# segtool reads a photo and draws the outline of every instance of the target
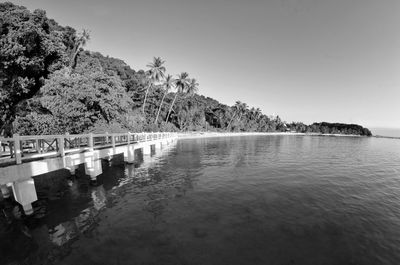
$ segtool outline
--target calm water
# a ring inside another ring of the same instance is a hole
[[[45,177],[35,180],[41,199],[35,205],[35,216],[28,218],[21,217],[17,208],[11,201],[2,201],[1,208],[5,214],[0,220],[0,264],[254,264],[292,265],[297,264],[400,264],[400,140],[367,138],[291,136],[240,137],[181,140],[161,155],[146,157],[136,165],[110,167],[106,164],[96,186],[90,185],[86,177],[67,179],[68,173],[61,171],[51,177]]]

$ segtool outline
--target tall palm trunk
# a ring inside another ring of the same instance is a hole
[[[155,122],[156,125],[157,123],[161,109],[165,98],[167,93],[167,90],[164,94],[159,108],[158,111]]]
[[[145,110],[145,105],[149,91],[151,87],[149,86],[151,85],[149,85],[146,91],[144,100],[142,110],[143,115]]]
[[[239,123],[242,117],[243,113],[241,113],[238,119],[238,121]]]
[[[227,128],[230,128],[230,126],[236,114],[235,112],[231,119],[229,123],[228,124]]]
[[[171,104],[168,114],[166,120],[166,122],[168,122],[170,114],[171,114],[172,108],[177,97],[178,93],[176,93],[172,103]]]

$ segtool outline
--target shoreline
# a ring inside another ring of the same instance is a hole
[[[287,132],[190,132],[186,133],[178,133],[177,136],[178,139],[187,139],[202,138],[223,137],[246,136],[273,136],[277,135],[298,136],[321,136],[328,137],[326,136],[333,137],[368,137],[366,136],[357,135],[339,134],[333,134],[311,133],[288,132]]]

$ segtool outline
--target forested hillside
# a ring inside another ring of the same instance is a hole
[[[261,132],[288,131],[371,135],[369,130],[357,125],[315,123],[309,126],[302,123],[286,123],[277,116],[268,116],[262,113],[259,108],[250,107],[245,103],[238,101],[233,107],[223,104],[214,99],[197,94],[199,87],[197,80],[187,73],[168,73],[167,64],[161,57],[150,58],[146,69],[134,70],[122,60],[104,56],[97,52],[91,52],[84,49],[85,45],[90,38],[88,31],[77,32],[74,28],[61,26],[52,19],[47,18],[45,11],[41,10],[30,11],[23,7],[8,3],[0,3],[0,130],[2,135],[21,134],[51,134],[93,132],[146,131],[186,131],[201,130],[224,131],[256,131]]]

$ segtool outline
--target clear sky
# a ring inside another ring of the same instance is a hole
[[[233,105],[236,100],[241,100],[251,106],[260,107],[265,114],[279,114],[283,120],[310,123],[317,121],[356,123],[369,127],[400,127],[400,0],[193,0],[34,0],[16,0],[12,3],[26,6],[31,10],[38,8],[46,10],[48,16],[62,24],[71,26],[79,30],[83,28],[91,30],[91,40],[86,48],[122,59],[136,70],[141,69],[157,55],[166,60],[167,71],[173,75],[185,70],[200,83],[200,94],[215,98],[226,104]]]

